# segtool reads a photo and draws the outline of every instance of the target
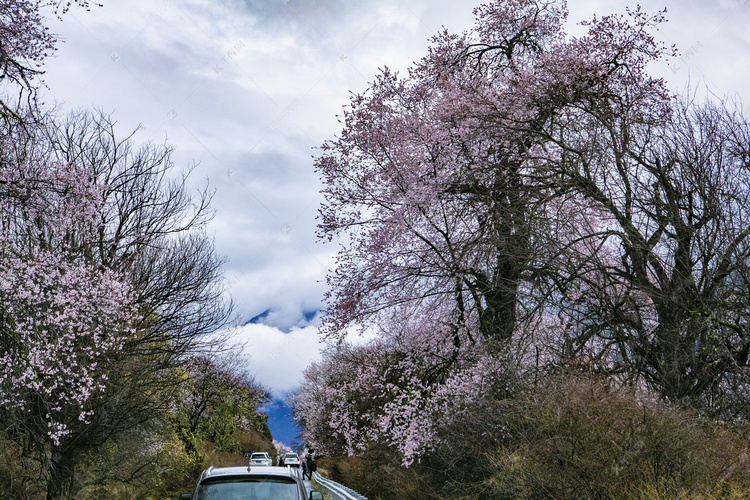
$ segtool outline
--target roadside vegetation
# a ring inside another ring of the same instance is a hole
[[[75,492],[74,498],[81,500],[92,500],[104,498],[118,500],[174,500],[182,493],[192,491],[201,472],[210,466],[239,466],[247,463],[239,449],[267,451],[271,453],[273,448],[268,437],[268,431],[236,432],[232,438],[226,441],[226,447],[221,447],[203,437],[197,438],[197,453],[187,453],[175,429],[167,427],[152,433],[139,430],[124,435],[108,443],[82,459],[76,473]],[[43,478],[43,471],[33,462],[18,462],[19,451],[12,442],[2,439],[3,452],[0,461],[3,468],[0,474],[1,498],[10,500],[45,498],[44,483],[37,478]],[[24,477],[28,478],[24,483],[18,480]]]
[[[750,129],[743,103],[718,96],[703,97],[694,87],[677,96],[650,70],[653,63],[670,64],[679,49],[660,42],[657,31],[668,13],[637,8],[585,20],[586,34],[572,38],[564,30],[568,12],[564,1],[494,0],[475,9],[476,26],[463,33],[439,32],[425,55],[401,75],[383,67],[364,92],[353,94],[341,118],[342,132],[323,144],[315,165],[324,184],[319,230],[322,241],[343,241],[328,280],[330,288],[321,332],[333,343],[321,361],[310,366],[292,404],[308,443],[326,456],[320,467],[369,498],[540,498],[748,498],[748,428],[750,385]],[[355,331],[367,332],[368,343],[349,343]]]
[[[417,463],[405,468],[392,448],[374,443],[358,456],[325,457],[320,460],[320,469],[327,477],[351,487],[371,500],[400,499],[660,499],[742,499],[750,494],[750,432],[745,424],[739,426],[720,423],[699,415],[693,410],[657,401],[636,390],[616,387],[603,378],[580,374],[568,374],[549,379],[542,385],[529,388],[511,399],[496,402],[444,427],[442,445]]]

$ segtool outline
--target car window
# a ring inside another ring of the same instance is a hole
[[[261,477],[259,478],[220,478],[204,481],[197,490],[194,500],[298,500],[298,495],[297,485],[292,479]]]

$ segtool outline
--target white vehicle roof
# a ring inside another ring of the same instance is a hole
[[[229,476],[250,476],[254,475],[267,476],[276,476],[296,478],[298,473],[290,467],[274,466],[257,467],[238,466],[236,467],[211,467],[203,472],[201,477],[201,481],[206,478],[212,477]]]

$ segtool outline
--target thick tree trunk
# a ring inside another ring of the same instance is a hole
[[[480,331],[485,339],[493,341],[507,341],[511,339],[513,334],[516,323],[517,291],[518,284],[514,282],[510,282],[505,286],[492,289],[484,294],[485,304],[480,316]]]
[[[47,489],[47,500],[68,500],[72,498],[75,475],[75,470],[77,463],[77,459],[75,453],[59,448],[53,448],[49,471],[49,477]]]

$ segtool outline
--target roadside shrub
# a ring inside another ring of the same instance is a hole
[[[438,434],[435,450],[408,468],[403,467],[395,450],[381,443],[371,445],[361,456],[322,458],[318,469],[332,479],[346,485],[373,500],[406,499],[410,500],[459,499],[485,500],[520,499],[627,499],[660,500],[687,498],[698,500],[750,498],[750,429],[746,426],[733,426],[715,422],[690,410],[658,401],[631,387],[624,387],[608,379],[575,375],[546,378],[520,392],[515,398],[502,400],[485,399],[444,422]]]
[[[223,451],[233,452],[242,454],[254,451],[268,452],[274,460],[276,464],[277,453],[276,449],[273,445],[271,439],[266,437],[258,431],[251,431],[249,432],[238,432],[235,437],[233,445]]]
[[[496,409],[503,417],[503,445],[486,457],[494,471],[479,485],[488,498],[547,498],[570,499],[634,498],[653,499],[696,498],[730,498],[750,495],[750,467],[748,441],[743,430],[713,422],[688,410],[649,399],[634,389],[618,387],[603,379],[569,376],[550,379],[513,401],[499,402]]]
[[[370,500],[416,500],[424,498],[431,498],[428,493],[430,486],[423,483],[422,479],[426,476],[421,473],[421,468],[418,464],[407,469],[401,465],[400,458],[393,450],[381,444],[374,444],[360,456],[352,457],[323,457],[318,460],[318,472],[330,479],[345,485],[353,489]]]
[[[96,500],[105,498],[109,500],[160,500],[177,498],[181,493],[192,491],[201,472],[210,466],[221,467],[247,465],[243,453],[225,451],[214,442],[198,440],[198,453],[187,453],[177,434],[162,433],[154,437],[150,444],[144,441],[145,434],[122,435],[128,439],[114,440],[102,447],[89,457],[79,474],[81,483],[76,500]],[[272,444],[264,440],[262,434],[255,432],[247,433],[237,432],[234,448],[247,450],[270,451]],[[23,498],[19,494],[8,498]],[[42,498],[39,494],[28,498]],[[0,494],[0,499],[6,498]]]
[[[0,433],[0,500],[15,500],[23,498],[39,498],[45,495],[44,487],[36,483],[32,480],[42,474],[37,462],[25,459],[19,460],[21,444],[12,439],[7,438],[4,434]]]

